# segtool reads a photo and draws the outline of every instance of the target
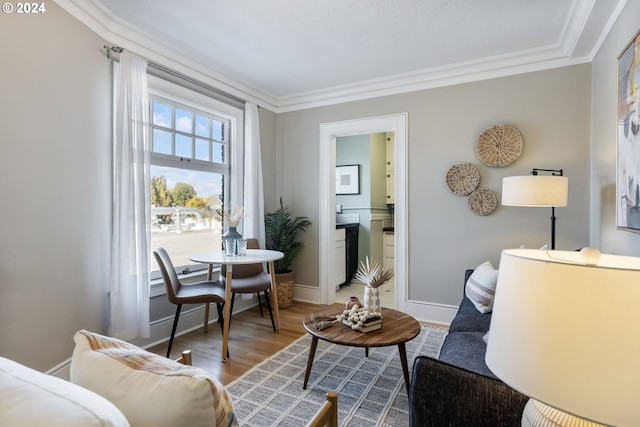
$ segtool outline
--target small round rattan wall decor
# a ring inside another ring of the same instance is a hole
[[[490,128],[485,131],[479,136],[476,147],[476,151],[479,159],[486,165],[492,167],[499,167],[506,166],[512,163],[521,155],[523,144],[521,135],[517,129],[509,125],[498,125]]]
[[[451,192],[458,195],[468,195],[477,188],[480,180],[480,176],[479,171],[471,164],[465,163],[463,164],[458,164],[451,167],[446,174],[446,184]]]
[[[484,189],[477,189],[470,194],[468,198],[468,205],[475,214],[484,216],[492,213],[496,209],[497,205],[497,199],[495,195],[490,190]]]

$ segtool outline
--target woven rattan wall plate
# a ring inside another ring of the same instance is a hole
[[[475,214],[484,216],[492,213],[496,209],[497,205],[497,199],[495,195],[490,190],[484,189],[477,189],[470,194],[468,198],[468,205]]]
[[[446,184],[451,192],[458,195],[468,195],[477,188],[480,180],[480,173],[472,164],[466,163],[464,164],[458,164],[451,167],[446,174]]]
[[[485,131],[479,136],[476,147],[477,155],[480,160],[486,165],[492,167],[500,167],[509,165],[519,157],[522,151],[522,137],[518,130],[512,126],[506,125],[498,125],[490,128]]]

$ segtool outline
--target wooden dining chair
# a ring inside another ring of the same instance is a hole
[[[205,304],[204,330],[207,331],[209,314],[209,304],[215,302],[217,307],[218,315],[218,320],[222,328],[222,323],[223,313],[222,308],[225,301],[225,289],[223,284],[218,281],[202,281],[186,284],[182,284],[178,277],[172,262],[168,254],[164,248],[160,247],[153,251],[154,256],[159,267],[166,287],[169,302],[177,306],[167,352],[169,358],[181,310],[182,304]]]
[[[334,391],[328,391],[326,394],[326,400],[322,407],[318,410],[312,420],[308,423],[306,427],[338,427],[338,394]]]
[[[191,350],[184,350],[179,358],[174,360],[177,362],[187,366],[191,366],[193,365],[192,358],[192,354]]]
[[[236,294],[254,293],[258,295],[258,303],[261,317],[263,317],[262,302],[261,304],[260,292],[263,292],[274,332],[276,329],[269,294],[271,287],[271,275],[264,271],[262,262],[252,264],[237,264],[233,266],[231,291],[232,295],[230,312],[233,313],[233,307]],[[259,243],[257,239],[250,237],[247,241],[247,249],[259,249]],[[222,264],[221,268],[220,279],[223,285],[226,285],[226,266]],[[230,317],[229,322],[232,322]]]

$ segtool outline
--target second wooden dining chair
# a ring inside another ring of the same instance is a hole
[[[166,286],[167,294],[169,302],[177,306],[167,352],[169,358],[181,310],[183,304],[205,304],[204,330],[207,331],[208,325],[209,303],[216,303],[218,314],[218,320],[222,326],[223,313],[222,308],[225,301],[225,289],[223,284],[218,281],[203,281],[187,284],[182,284],[178,277],[172,262],[168,254],[164,248],[160,247],[153,251],[154,256],[159,267]]]
[[[267,306],[271,320],[273,330],[276,331],[269,294],[271,287],[271,277],[269,273],[265,272],[262,263],[256,263],[252,264],[237,264],[233,266],[232,281],[231,290],[232,294],[231,307],[231,313],[233,313],[233,306],[236,293],[256,293],[258,296],[258,303],[260,310],[261,317],[263,317],[262,305],[261,303],[260,292],[263,292],[265,297]],[[247,239],[247,249],[259,249],[259,243],[257,239],[253,238]],[[226,267],[224,264],[221,268],[220,279],[223,284],[226,285]]]

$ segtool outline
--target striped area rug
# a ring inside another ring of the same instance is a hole
[[[327,391],[334,390],[338,392],[339,425],[345,427],[368,426],[407,426],[409,417],[408,410],[408,399],[398,354],[397,346],[370,349],[368,359],[363,348],[340,346],[319,340],[307,390],[302,390],[311,337],[307,334],[264,361],[227,386],[232,398],[240,425],[244,427],[288,426],[302,427],[309,421],[324,402]],[[422,354],[438,357],[447,329],[423,326],[419,335],[405,345],[410,370],[414,358]]]

